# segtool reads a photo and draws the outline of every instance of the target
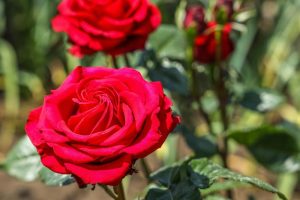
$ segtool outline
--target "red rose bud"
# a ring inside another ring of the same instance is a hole
[[[132,166],[137,159],[144,157],[161,147],[168,135],[180,121],[179,117],[173,115],[171,109],[172,101],[164,95],[162,85],[158,82],[146,82],[138,71],[129,68],[115,69],[100,67],[77,67],[67,78],[60,87],[44,98],[44,105],[35,109],[30,113],[25,129],[27,134],[41,156],[41,163],[53,171],[62,174],[72,174],[82,188],[85,184],[96,184],[117,185],[123,177],[135,171]]]
[[[139,49],[143,49],[149,34],[155,30],[161,24],[161,17],[160,12],[157,7],[150,3],[149,0],[95,0],[63,0],[58,7],[58,14],[52,21],[52,26],[55,31],[60,32],[64,32],[69,36],[69,41],[72,45],[69,51],[74,55],[80,57],[102,51],[108,54],[113,55],[123,54],[129,52]]]
[[[203,7],[199,5],[194,5],[189,7],[188,7],[186,11],[186,15],[184,21],[184,26],[186,29],[189,28],[194,27],[196,28],[198,33],[203,31],[205,28],[206,24],[204,18],[205,20],[205,15]]]
[[[234,5],[233,0],[218,0],[214,9],[214,13],[216,21],[217,21],[221,24],[223,24],[231,20],[234,12]]]
[[[209,22],[207,28],[203,33],[198,35],[195,40],[194,49],[194,55],[195,59],[201,63],[207,64],[216,62],[218,58],[222,61],[227,59],[234,49],[234,45],[230,37],[230,33],[232,28],[230,23],[225,24],[222,29],[223,30],[217,30],[217,23],[215,22]],[[219,34],[220,35],[219,42],[218,42],[217,38]],[[218,49],[220,49],[219,51],[220,55],[218,57]]]

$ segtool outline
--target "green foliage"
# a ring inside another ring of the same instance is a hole
[[[263,89],[251,89],[253,90],[249,90],[245,91],[242,97],[239,102],[243,107],[256,111],[261,112],[265,112],[270,111],[274,109],[280,105],[284,101],[284,97],[278,93],[274,91]]]
[[[239,143],[246,146],[247,148],[252,154],[256,160],[266,167],[276,172],[281,172],[294,171],[299,170],[299,153],[299,146],[296,138],[286,129],[282,127],[265,126],[257,128],[248,130],[240,131],[235,131],[228,136],[233,139]]]
[[[161,25],[156,32],[151,35],[149,39],[149,41],[150,47],[154,49],[160,58],[165,57],[169,57],[179,59],[185,59],[187,45],[186,43],[185,34],[183,30],[182,29],[178,29],[176,26],[172,25]]]
[[[205,178],[202,181],[201,177],[194,177],[198,175],[191,172],[187,170],[187,165],[186,161],[181,164],[176,164],[170,167],[166,167],[162,168],[156,172],[151,175],[151,178],[159,183],[162,187],[156,187],[150,188],[146,196],[146,200],[163,199],[168,199],[179,200],[183,199],[188,200],[200,200],[200,194],[198,189],[199,187],[203,188],[207,187],[207,182]]]
[[[69,175],[64,175],[58,174],[53,172],[47,168],[43,167],[40,171],[39,175],[41,180],[47,185],[52,186],[63,186],[68,185],[72,183],[74,183],[75,180]]]
[[[192,160],[189,164],[195,172],[202,176],[204,176],[208,178],[209,182],[210,185],[214,184],[217,180],[223,179],[237,182],[250,184],[263,190],[265,190],[269,192],[276,193],[280,198],[284,200],[286,199],[284,195],[277,190],[277,189],[265,182],[256,178],[252,177],[245,176],[235,172],[229,170],[211,162],[204,158],[205,159],[198,159]]]
[[[152,179],[158,182],[159,186],[151,187],[148,191],[146,198],[147,200],[158,199],[172,199],[176,200],[183,199],[202,199],[200,194],[208,196],[204,199],[218,198],[213,196],[209,196],[209,194],[223,190],[229,189],[235,187],[239,187],[248,184],[269,192],[277,194],[282,200],[287,200],[285,196],[272,186],[257,178],[245,176],[222,167],[219,165],[213,163],[205,158],[201,159],[197,159],[187,160],[181,163],[174,164],[173,166],[162,168],[151,175]],[[221,185],[220,180],[224,180]]]
[[[20,179],[26,181],[32,181],[37,179],[41,179],[46,185],[57,186],[62,186],[70,184],[74,182],[74,179],[69,175],[63,175],[55,173],[44,167],[40,161],[40,157],[37,152],[35,148],[27,136],[25,136],[19,141],[9,153],[6,160],[4,164],[4,169],[7,173]]]
[[[25,181],[32,181],[38,178],[39,171],[42,169],[42,164],[41,164],[39,156],[35,148],[31,143],[28,137],[23,137],[14,147],[8,154],[5,163],[5,169],[9,174],[18,178]]]
[[[212,137],[208,135],[199,137],[194,134],[194,131],[189,130],[188,128],[184,126],[180,126],[179,128],[185,140],[188,145],[194,152],[197,157],[210,157],[218,153],[218,148],[216,143],[215,138]]]
[[[166,89],[172,92],[182,95],[187,95],[188,93],[188,80],[185,74],[185,71],[182,64],[180,62],[166,58],[162,59],[157,58],[157,54],[152,50],[148,50],[144,52],[143,52],[138,62],[138,66],[143,66],[147,69],[147,73],[149,77],[152,81],[160,81],[165,89]]]

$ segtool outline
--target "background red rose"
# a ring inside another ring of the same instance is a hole
[[[205,31],[197,36],[195,40],[194,51],[194,55],[195,59],[201,63],[206,63],[204,64],[216,62],[217,58],[218,42],[216,38],[217,36],[217,32],[220,31],[220,60],[226,60],[231,53],[232,53],[234,49],[234,45],[230,37],[230,33],[232,29],[231,25],[232,24],[228,23],[223,26],[219,26],[223,28],[221,30],[217,30],[217,26],[216,22],[209,22]]]
[[[49,95],[45,97],[44,104],[30,113],[26,128],[26,132],[40,154],[42,163],[55,172],[65,174],[73,174],[79,183],[86,184],[93,184],[97,183],[115,185],[131,170],[136,159],[144,157],[160,147],[168,135],[179,122],[179,118],[172,115],[171,106],[171,101],[164,95],[162,86],[159,82],[147,83],[137,71],[127,68],[117,70],[99,67],[89,68],[77,67],[68,77],[60,87]]]
[[[205,28],[206,26],[205,17],[205,13],[204,8],[200,5],[191,5],[193,6],[189,6],[186,10],[186,15],[184,21],[184,27],[187,28],[194,27],[196,28],[198,32],[202,32]]]
[[[109,54],[114,55],[121,54],[135,50],[144,48],[145,42],[149,34],[157,28],[161,22],[161,17],[158,8],[156,7],[147,0],[92,0],[88,1],[78,0],[63,0],[58,7],[59,14],[53,19],[52,24],[55,31],[60,32],[66,32],[72,45],[70,52],[75,55],[80,57],[88,54],[92,54],[98,51],[103,51]]]

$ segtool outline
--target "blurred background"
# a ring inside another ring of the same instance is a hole
[[[100,54],[95,57],[87,57],[80,61],[67,53],[68,46],[64,35],[53,32],[50,23],[51,19],[56,13],[56,7],[60,0],[0,0],[0,139],[0,163],[4,161],[8,151],[17,140],[25,134],[24,127],[29,111],[42,103],[44,95],[57,86],[62,82],[70,70],[77,65],[103,65],[103,59]],[[233,34],[235,41],[236,49],[229,62],[233,72],[243,84],[231,84],[232,90],[238,91],[245,87],[249,88],[262,87],[274,90],[285,97],[287,101],[275,110],[264,115],[251,111],[241,113],[237,111],[235,117],[243,120],[235,127],[246,127],[256,123],[269,122],[287,121],[295,125],[300,126],[300,35],[300,0],[247,0],[239,2],[240,8],[246,10],[237,18],[245,26],[237,26],[240,32]],[[93,193],[90,189],[78,190],[75,184],[65,188],[47,187],[38,181],[27,183],[19,181],[0,171],[0,200],[17,200],[26,199],[30,200],[47,199],[67,200],[82,199],[109,199],[99,187]],[[279,173],[273,172],[258,164],[249,156],[245,159],[245,152],[242,148],[238,152],[230,157],[230,166],[234,169],[240,171],[245,174],[259,177],[271,183],[295,200],[300,199],[299,170],[293,170]],[[163,148],[149,157],[151,169],[156,169],[163,164],[168,164],[183,156],[191,153],[190,147],[185,143],[180,135],[175,135],[170,137]],[[154,0],[162,9],[164,24],[176,25],[175,12],[180,4],[180,0]],[[251,189],[244,189],[243,191],[235,191],[238,200],[254,199],[271,200],[274,196]],[[129,180],[127,186],[132,185],[129,195],[131,200],[139,194],[146,184],[143,175],[139,173]],[[281,143],[279,148],[283,147],[288,144]],[[133,60],[137,56],[132,56]],[[178,145],[175,149],[173,145]]]

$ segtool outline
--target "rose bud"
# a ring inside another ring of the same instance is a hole
[[[100,67],[77,67],[67,78],[60,87],[45,97],[43,105],[35,109],[30,113],[25,129],[28,136],[40,155],[42,164],[55,172],[62,174],[72,174],[81,186],[88,184],[98,184],[115,185],[119,184],[123,177],[133,172],[133,165],[137,159],[144,157],[161,147],[168,135],[180,121],[179,117],[173,115],[171,108],[172,103],[169,98],[164,95],[162,86],[160,82],[146,82],[138,71],[129,68],[115,69]]]
[[[234,5],[233,0],[218,0],[215,6],[214,11],[215,18],[218,23],[223,24],[231,20],[234,13]]]
[[[205,28],[206,27],[205,18],[205,12],[202,6],[198,5],[191,5],[193,6],[189,6],[186,10],[186,14],[183,24],[184,22],[184,28],[188,29],[189,28],[196,28],[198,33],[202,32]]]
[[[198,35],[195,40],[194,47],[194,58],[201,63],[207,64],[216,62],[218,60],[223,61],[227,59],[234,49],[234,45],[230,37],[230,33],[232,29],[230,22],[221,27],[223,28],[221,30],[217,30],[218,26],[216,22],[209,22],[207,28],[203,33]],[[219,54],[221,55],[218,55],[218,48],[220,49]],[[220,36],[218,42],[218,35]]]
[[[79,0],[63,0],[58,7],[58,14],[52,21],[52,26],[55,31],[60,32],[65,32],[68,36],[71,44],[70,53],[76,56],[80,57],[102,51],[108,54],[113,55],[123,54],[129,52],[139,49],[143,49],[146,41],[150,33],[154,31],[161,23],[161,17],[160,12],[157,7],[152,4],[147,0],[91,0],[87,1]]]

